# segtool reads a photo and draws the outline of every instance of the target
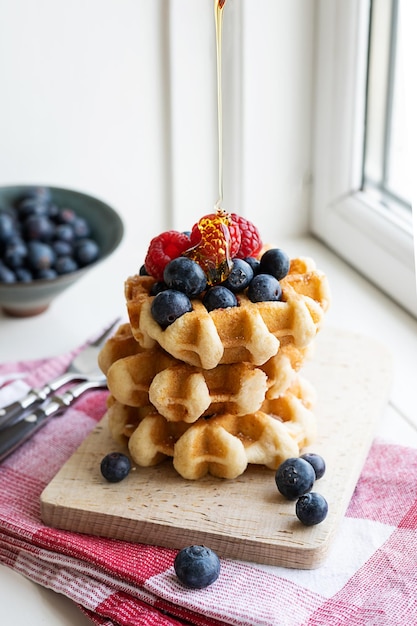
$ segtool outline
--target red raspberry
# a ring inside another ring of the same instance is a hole
[[[257,227],[251,222],[245,218],[236,214],[232,213],[231,217],[234,223],[236,223],[239,227],[241,235],[241,245],[235,257],[243,259],[246,257],[257,257],[261,251],[263,244]]]
[[[162,233],[151,240],[145,260],[145,268],[148,274],[152,276],[159,281],[163,280],[163,273],[166,265],[172,260],[180,256],[186,250],[190,247],[190,240],[188,235],[174,230],[170,230]]]
[[[240,246],[241,242],[241,233],[238,225],[233,221],[228,227],[230,235],[230,249],[229,253],[232,258],[236,256]],[[199,228],[199,223],[194,224],[191,233],[190,238],[192,246],[196,246],[200,242],[202,238],[202,234]],[[216,218],[216,214],[213,213],[205,216],[201,219],[207,220],[206,219],[212,220]]]

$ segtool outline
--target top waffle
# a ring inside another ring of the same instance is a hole
[[[193,310],[183,315],[164,330],[153,318],[151,312],[152,297],[148,292],[155,281],[152,277],[135,275],[128,278],[125,284],[125,294],[132,333],[141,346],[148,349],[158,344],[167,352],[179,360],[204,369],[211,369],[220,364],[227,364],[245,361],[260,366],[277,353],[281,343],[293,343],[299,349],[309,345],[320,328],[330,300],[328,283],[325,274],[317,269],[313,260],[306,258],[296,258],[291,261],[289,273],[281,281],[282,301],[267,301],[252,303],[244,293],[238,294],[239,306],[208,312],[199,298],[192,300]]]

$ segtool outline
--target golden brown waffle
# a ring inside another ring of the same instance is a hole
[[[109,368],[114,362],[120,359],[143,351],[143,349],[133,337],[130,325],[131,324],[125,323],[120,325],[116,332],[106,342],[103,346],[98,356],[98,364],[102,372],[106,375]]]
[[[221,365],[211,370],[202,370],[177,361],[162,351],[155,349],[118,360],[110,367],[107,374],[109,390],[118,402],[131,406],[144,406],[151,404],[169,421],[195,422],[202,415],[211,414],[220,410],[238,414],[256,411],[263,403],[267,390],[267,375],[261,370],[246,363],[226,365]]]
[[[266,398],[271,399],[276,398],[291,385],[308,351],[298,349],[292,344],[286,344],[279,353],[260,368],[247,363],[220,365],[210,370],[203,370],[178,361],[158,347],[124,357],[117,350],[117,360],[107,368],[107,379],[109,390],[117,401],[130,406],[144,406],[152,404],[160,414],[170,421],[178,421],[195,422],[199,417],[209,414],[224,412],[240,415],[253,412],[259,409]]]
[[[193,310],[183,315],[164,330],[151,316],[151,304],[153,298],[149,296],[149,289],[155,281],[149,277],[136,275],[128,278],[125,284],[125,292],[128,313],[133,335],[142,347],[150,349],[157,343],[165,350],[179,360],[204,369],[211,369],[220,364],[247,362],[257,365],[262,365],[277,353],[280,343],[294,343],[299,349],[308,346],[321,326],[324,314],[329,304],[329,290],[326,275],[316,269],[314,260],[298,258],[291,261],[290,272],[281,282],[282,292],[282,301],[253,303],[243,294],[238,294],[239,306],[208,312],[199,299],[192,300]]]
[[[108,413],[111,432],[120,439],[127,438],[129,451],[134,462],[141,466],[153,466],[167,457],[172,457],[174,467],[181,476],[188,479],[198,479],[209,473],[220,478],[235,478],[244,472],[248,464],[260,464],[275,470],[282,461],[291,456],[298,456],[301,448],[312,443],[315,437],[316,421],[311,409],[315,396],[314,391],[309,383],[298,376],[289,390],[278,399],[265,401],[260,410],[243,416],[224,413],[207,418],[200,418],[192,424],[184,422],[170,422],[150,407],[133,409],[110,399]]]

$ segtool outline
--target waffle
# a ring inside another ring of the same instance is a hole
[[[314,390],[308,382],[298,376],[291,387],[276,400],[265,400],[260,410],[241,416],[225,413],[218,414],[208,418],[200,418],[192,424],[184,422],[170,422],[150,407],[134,408],[125,406],[112,398],[109,402],[109,420],[111,432],[121,439],[127,440],[130,454],[134,462],[144,467],[156,465],[168,457],[173,457],[173,466],[183,478],[194,480],[209,474],[222,478],[235,478],[244,472],[249,464],[263,465],[275,470],[282,461],[291,456],[298,456],[301,448],[314,442],[316,421],[311,409],[315,397]]]
[[[239,415],[256,411],[260,408],[265,398],[270,399],[276,398],[290,386],[308,351],[295,348],[292,344],[288,344],[265,364],[260,369],[248,363],[220,365],[210,370],[202,370],[176,360],[157,346],[152,349],[123,357],[120,350],[117,351],[115,362],[109,365],[107,372],[108,388],[117,401],[130,406],[145,406],[151,404],[169,421],[181,421],[192,422],[205,415],[221,412],[226,412]],[[108,349],[106,360],[109,361]]]
[[[114,334],[105,343],[101,349],[98,356],[98,364],[102,372],[106,375],[111,365],[116,361],[120,359],[143,351],[140,345],[135,339],[132,334],[131,328],[129,323],[123,323],[118,328]]]
[[[196,367],[211,369],[220,364],[247,362],[259,366],[265,363],[278,352],[280,344],[293,343],[298,348],[305,348],[312,341],[320,327],[329,303],[329,291],[326,275],[316,269],[314,262],[310,259],[297,258],[291,261],[290,272],[281,282],[282,292],[282,301],[252,303],[243,293],[238,296],[239,306],[208,312],[199,299],[192,300],[193,310],[183,315],[172,324],[163,330],[153,318],[151,312],[152,299],[149,295],[149,289],[155,281],[151,277],[135,275],[127,279],[125,286],[127,308],[133,335],[143,348],[150,349],[157,344],[174,357]]]

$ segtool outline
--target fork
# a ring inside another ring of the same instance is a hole
[[[53,392],[58,390],[65,384],[79,380],[84,381],[93,378],[99,378],[103,375],[99,368],[97,360],[99,352],[107,339],[111,334],[116,325],[120,322],[120,318],[116,318],[111,324],[106,327],[99,337],[90,343],[76,355],[67,368],[65,372],[40,388],[34,388],[29,390],[26,396],[0,409],[0,432],[4,427],[9,427],[24,416],[28,409],[37,404],[44,402]]]
[[[65,410],[71,406],[74,401],[87,391],[96,388],[107,388],[107,380],[105,375],[101,374],[99,377],[88,378],[59,395],[53,395],[47,398],[39,407],[34,409],[32,413],[25,413],[21,419],[4,428],[0,432],[0,462],[2,461],[24,443],[41,428],[53,417],[62,415]]]

